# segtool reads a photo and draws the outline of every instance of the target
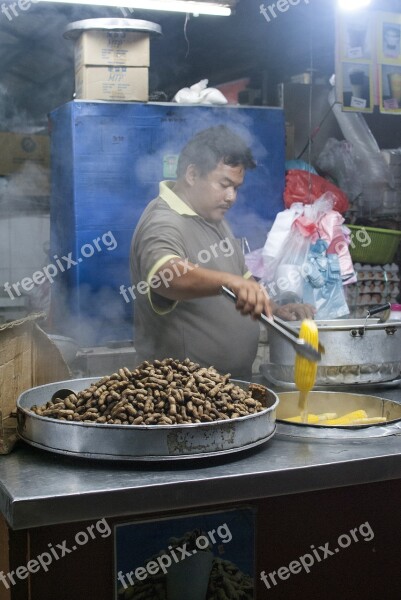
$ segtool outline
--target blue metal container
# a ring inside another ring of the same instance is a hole
[[[247,172],[236,203],[227,216],[237,238],[246,237],[252,250],[264,245],[267,232],[277,213],[283,209],[283,197],[285,169],[285,132],[283,111],[277,108],[186,106],[168,103],[117,103],[72,101],[53,111],[50,116],[51,126],[52,189],[51,206],[51,256],[57,269],[52,290],[53,322],[58,332],[76,338],[82,346],[100,344],[107,340],[132,339],[132,306],[120,294],[120,285],[130,286],[129,251],[131,237],[142,211],[150,200],[157,196],[159,180],[174,178],[177,157],[182,147],[198,131],[217,124],[226,124],[243,136],[251,147],[258,164],[257,169]]]

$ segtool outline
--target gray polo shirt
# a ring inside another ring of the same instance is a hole
[[[251,376],[251,367],[256,354],[259,336],[259,325],[248,316],[242,316],[230,301],[221,295],[175,302],[164,298],[156,292],[161,283],[160,278],[155,275],[163,264],[167,263],[161,275],[167,283],[175,273],[171,259],[181,258],[184,269],[188,267],[187,261],[201,267],[249,277],[242,252],[228,225],[224,220],[218,223],[208,222],[196,213],[172,191],[173,182],[161,182],[160,195],[147,206],[137,226],[132,239],[130,261],[133,286],[130,293],[134,300],[135,346],[138,353],[138,362],[171,357],[182,360],[187,357],[205,366],[212,365],[222,373],[230,372],[233,377],[249,380]]]

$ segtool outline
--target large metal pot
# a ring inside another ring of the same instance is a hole
[[[316,385],[332,385],[362,383],[374,383],[390,381],[398,377],[401,372],[401,322],[394,321],[381,323],[376,319],[371,319],[366,323],[366,319],[344,319],[338,320],[316,321],[319,331],[319,341],[325,346],[325,352],[318,367]],[[270,360],[269,371],[272,377],[278,382],[294,382],[294,374],[295,352],[290,344],[271,329],[269,333],[270,349]],[[300,322],[290,323],[295,329],[299,330]]]

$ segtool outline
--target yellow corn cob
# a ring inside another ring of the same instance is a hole
[[[301,411],[301,415],[303,422],[306,422],[307,408],[307,395],[314,385],[317,371],[317,363],[310,360],[296,353],[295,364],[295,384],[300,393],[299,396],[299,407]],[[302,321],[299,334],[299,338],[304,340],[317,350],[318,348],[318,329],[316,323],[312,320],[306,319]]]
[[[317,414],[308,413],[307,418],[307,423],[312,424],[322,423],[323,425],[328,420],[332,420],[337,417],[337,413],[327,413]],[[294,417],[283,419],[286,421],[296,423],[302,423],[302,416],[294,416]]]
[[[319,418],[319,422],[324,422],[328,420],[332,420],[337,418],[337,413],[323,413],[316,416],[320,417]]]
[[[367,418],[367,413],[363,410],[357,410],[342,416],[342,417],[335,419],[325,421],[325,425],[334,425],[332,426],[341,425],[351,425],[353,421],[361,419]]]
[[[319,416],[314,414],[309,413],[307,416],[307,423],[311,424],[315,424],[319,422]],[[284,419],[285,421],[290,422],[297,423],[301,423],[302,421],[302,417],[300,416],[296,416],[290,418]]]

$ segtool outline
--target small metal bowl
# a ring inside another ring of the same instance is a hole
[[[366,411],[368,417],[384,417],[388,420],[384,423],[347,426],[330,426],[288,422],[283,419],[294,417],[299,414],[298,402],[299,392],[284,392],[278,393],[280,403],[277,410],[277,436],[283,438],[306,438],[310,441],[357,440],[367,440],[385,436],[401,434],[401,404],[375,396],[331,391],[311,391],[308,395],[308,413],[319,414],[329,412],[334,412],[341,416],[353,411],[362,409]]]

